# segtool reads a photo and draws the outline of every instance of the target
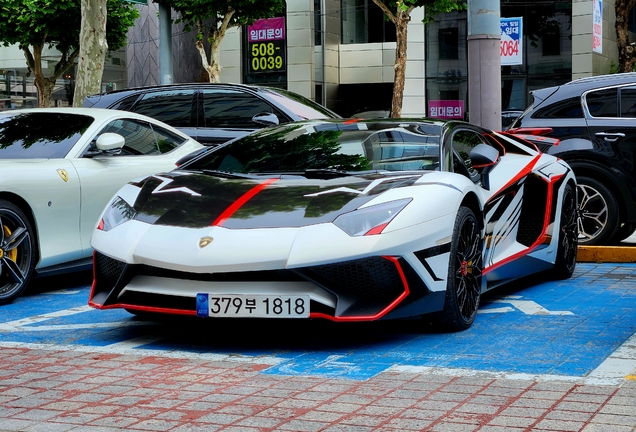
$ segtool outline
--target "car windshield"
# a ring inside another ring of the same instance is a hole
[[[50,112],[33,112],[25,113],[3,112],[0,115],[0,159],[22,159],[51,158],[63,158],[76,143],[95,119],[90,116],[66,113]]]
[[[243,174],[276,173],[302,173],[313,170],[361,171],[374,170],[402,171],[407,170],[434,170],[438,168],[440,156],[439,139],[438,127],[428,127],[425,131],[420,124],[378,123],[326,121],[322,122],[296,122],[262,130],[243,137],[208,152],[204,156],[184,165],[181,169],[199,171],[218,171]]]
[[[279,105],[283,106],[303,119],[317,119],[340,118],[337,114],[315,102],[300,95],[280,89],[272,90],[267,90],[262,90],[267,92],[270,98],[276,101]]]

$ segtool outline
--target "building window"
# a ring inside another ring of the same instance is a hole
[[[558,23],[553,23],[548,25],[544,31],[542,36],[543,50],[543,56],[557,56],[561,54],[560,43],[560,29]]]
[[[386,19],[381,8],[376,5],[372,0],[341,0],[342,22],[342,44],[367,43],[392,42],[396,42],[396,33],[394,24]]]
[[[458,38],[458,27],[452,28],[444,28],[438,30],[439,56],[440,60],[449,60],[458,59],[458,47],[459,43]]]
[[[322,17],[321,4],[322,0],[314,0],[314,42],[315,46],[322,46]]]

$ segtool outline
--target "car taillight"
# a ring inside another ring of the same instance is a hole
[[[516,135],[532,135],[536,136],[549,134],[554,130],[551,128],[511,128],[505,132]]]

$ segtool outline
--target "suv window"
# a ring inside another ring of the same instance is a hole
[[[621,117],[636,118],[636,87],[625,87],[620,89],[620,111]]]
[[[159,120],[174,127],[194,127],[197,125],[191,121],[192,117],[192,112],[195,90],[176,90],[152,92],[146,93],[142,98],[134,107],[133,111]]]
[[[581,105],[580,97],[576,97],[566,99],[537,110],[532,116],[532,118],[583,118],[583,111]]]
[[[585,99],[589,112],[592,117],[618,117],[618,90],[614,88],[612,89],[607,89],[588,93],[585,97]]]
[[[262,128],[252,121],[252,117],[257,114],[264,113],[275,113],[280,119],[281,114],[271,106],[261,99],[251,94],[246,93],[234,90],[212,90],[208,89],[203,91],[203,100],[205,127],[230,128]]]

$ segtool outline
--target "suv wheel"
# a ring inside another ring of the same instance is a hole
[[[619,208],[615,196],[607,187],[597,180],[589,177],[582,176],[577,177],[578,185],[579,218],[578,220],[579,244],[584,245],[595,245],[608,243],[612,238],[618,227],[619,215]]]

